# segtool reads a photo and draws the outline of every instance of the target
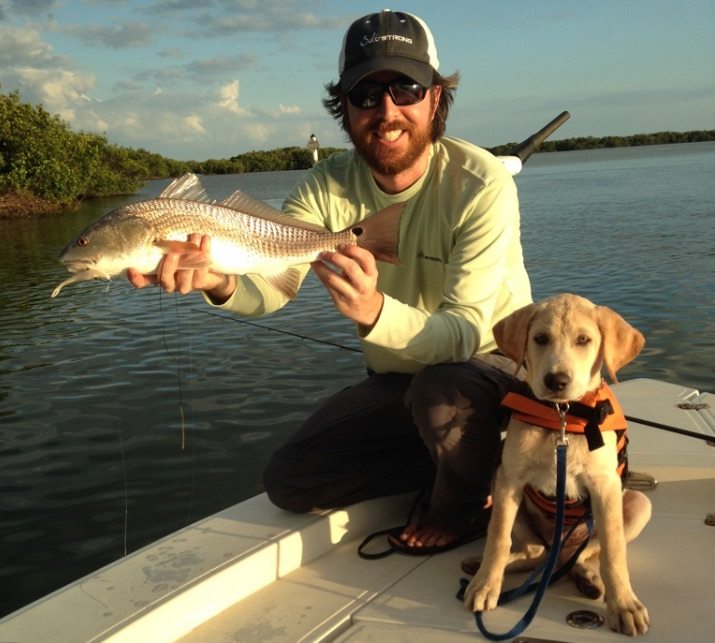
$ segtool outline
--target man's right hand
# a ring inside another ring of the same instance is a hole
[[[127,269],[127,278],[132,285],[137,288],[143,288],[149,286],[160,286],[168,293],[174,293],[187,294],[195,290],[204,291],[214,303],[221,304],[228,300],[236,289],[236,277],[211,271],[208,267],[191,269],[179,269],[179,264],[182,254],[174,252],[167,252],[157,267],[156,274],[145,275],[133,268]],[[202,253],[210,257],[210,250],[211,240],[209,236],[195,233],[188,236],[187,240],[199,247]]]

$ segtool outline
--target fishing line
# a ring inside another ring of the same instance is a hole
[[[187,317],[181,314],[180,305],[180,298],[178,293],[173,293],[174,307],[174,317],[177,325],[175,358],[177,379],[177,390],[179,405],[180,429],[180,451],[185,452],[187,445],[187,432],[185,406],[187,406],[184,388],[184,370],[183,365],[185,355],[188,360],[188,373],[193,371],[192,357],[193,353],[193,331],[191,327],[191,314]],[[191,482],[188,511],[188,520],[192,518],[196,492],[196,459],[195,450],[192,448],[191,467]],[[160,313],[163,321],[162,326],[162,339],[166,353],[171,356],[168,339],[166,319],[163,304],[163,290],[159,288]],[[188,337],[188,351],[182,351],[182,341],[184,337]],[[182,323],[188,318],[189,329],[182,328]],[[188,405],[189,415],[191,416],[192,405],[189,398]]]
[[[129,496],[128,491],[128,481],[126,457],[125,447],[124,432],[121,422],[117,416],[117,424],[119,425],[120,441],[120,450],[122,465],[122,469],[124,493],[124,514],[123,537],[123,555],[126,557],[128,553],[128,516],[129,512],[128,501]]]
[[[361,353],[361,349],[347,346],[338,343],[320,339],[249,321],[211,310],[195,309],[206,314],[226,319],[246,325],[264,330],[298,338],[307,341],[327,345],[349,351]],[[715,445],[715,441],[711,435],[697,433],[666,424],[656,422],[642,418],[625,415],[626,420],[657,429],[676,433],[690,437],[704,440]]]
[[[180,450],[184,451],[186,447],[186,429],[184,407],[184,402],[181,351],[180,343],[177,342],[176,353],[177,390],[179,402],[178,406],[180,421]],[[162,340],[166,354],[171,357],[166,328],[166,324],[162,322]],[[159,301],[160,315],[163,321],[166,319],[163,303],[162,289],[159,289]],[[180,322],[180,317],[178,309],[178,298],[175,294],[175,315],[177,326]],[[183,333],[177,333],[179,336]]]
[[[277,333],[316,343],[330,346],[353,352],[362,353],[362,349],[343,345],[338,343],[320,339],[281,329],[262,324],[241,319],[230,315],[222,314],[212,310],[194,309],[200,312],[214,316],[230,320],[238,323],[268,331]]]

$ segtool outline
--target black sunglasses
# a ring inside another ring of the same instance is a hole
[[[428,89],[408,79],[400,79],[384,83],[365,81],[359,83],[351,90],[347,94],[348,99],[353,106],[362,109],[369,109],[377,107],[382,101],[383,95],[387,92],[396,106],[406,106],[415,104],[423,100]]]

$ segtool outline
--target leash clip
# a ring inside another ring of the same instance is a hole
[[[564,404],[555,403],[554,407],[560,418],[560,435],[556,442],[557,447],[560,446],[568,446],[569,441],[566,434],[566,428],[567,424],[566,417],[570,407],[569,402],[562,403]]]

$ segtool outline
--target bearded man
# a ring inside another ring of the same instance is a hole
[[[531,290],[522,255],[518,198],[514,181],[496,157],[473,144],[444,135],[448,113],[456,90],[459,75],[441,76],[434,39],[428,26],[414,15],[386,10],[359,18],[346,31],[339,59],[339,82],[327,86],[326,108],[341,124],[355,148],[319,162],[292,191],[282,208],[287,213],[337,232],[393,204],[404,204],[400,222],[399,265],[377,262],[369,251],[354,245],[323,253],[312,267],[340,313],[355,322],[369,376],[325,401],[272,456],[263,474],[266,493],[277,506],[295,512],[343,506],[363,500],[421,489],[428,490],[428,500],[414,520],[391,535],[392,546],[407,553],[430,554],[456,546],[485,533],[490,482],[498,461],[501,429],[507,418],[499,402],[516,384],[513,362],[497,353],[491,328],[499,320],[531,301]],[[202,290],[209,304],[245,315],[268,314],[285,304],[288,299],[259,276],[218,275],[205,269],[176,271],[177,256],[168,254],[156,278],[130,271],[129,280],[138,288],[158,281],[168,292]],[[192,239],[208,252],[211,239],[192,234]]]

